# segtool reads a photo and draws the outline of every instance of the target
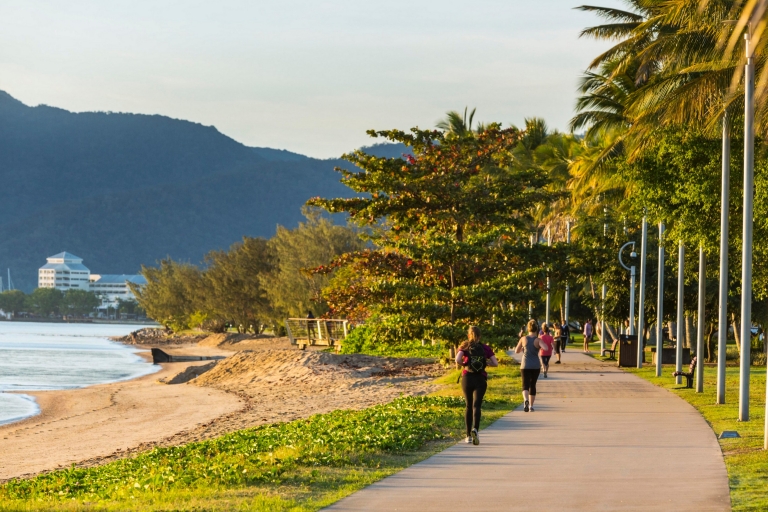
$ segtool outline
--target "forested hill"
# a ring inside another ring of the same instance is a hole
[[[272,237],[278,224],[293,227],[302,219],[300,208],[311,197],[350,195],[333,169],[340,161],[315,159],[287,151],[244,146],[211,127],[157,115],[101,113],[74,113],[47,106],[28,107],[0,90],[0,276],[10,267],[15,286],[29,291],[37,285],[37,270],[45,261],[45,257],[65,250],[83,258],[93,273],[131,273],[166,256],[198,263],[209,250],[227,247],[244,235]]]

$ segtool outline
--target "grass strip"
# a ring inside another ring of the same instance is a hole
[[[133,457],[92,468],[74,468],[56,471],[28,479],[17,479],[0,486],[0,502],[5,510],[253,510],[313,511],[322,508],[355,491],[444,449],[463,437],[463,399],[456,383],[458,372],[452,372],[438,380],[447,386],[439,395],[424,397],[402,397],[392,402],[357,411],[337,411],[291,422],[267,425],[231,433],[215,439],[174,447],[156,448]],[[519,370],[510,364],[489,371],[489,388],[484,409],[483,428],[519,404]]]
[[[642,369],[623,368],[628,371],[656,385],[670,390],[694,406],[702,415],[717,435],[726,430],[737,431],[741,438],[719,440],[728,473],[732,509],[739,512],[768,510],[768,451],[763,450],[763,433],[765,418],[766,380],[766,367],[752,367],[750,382],[750,420],[746,422],[738,422],[738,401],[739,367],[726,367],[726,404],[716,405],[716,367],[704,366],[704,393],[696,393],[694,389],[685,389],[683,385],[676,384],[672,375],[675,367],[664,365],[662,377],[655,377],[655,367],[646,366]]]

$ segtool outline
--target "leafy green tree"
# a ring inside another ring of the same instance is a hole
[[[204,298],[202,311],[206,312],[210,317],[231,320],[238,326],[246,330],[252,325],[257,329],[275,316],[274,312],[262,282],[265,276],[274,271],[275,267],[274,256],[265,239],[244,237],[243,241],[235,244],[227,251],[212,251],[206,257],[207,268],[202,277],[202,290]]]
[[[329,276],[309,272],[310,269],[329,264],[337,256],[362,249],[364,244],[355,231],[347,227],[336,225],[330,220],[321,216],[319,209],[305,209],[304,213],[307,218],[307,222],[299,224],[298,228],[291,230],[278,225],[276,236],[269,240],[268,245],[276,259],[276,266],[272,272],[265,276],[264,283],[268,297],[273,307],[283,316],[304,317],[310,309],[317,316],[325,314],[329,309],[321,297],[321,290],[328,285]]]
[[[198,267],[188,264],[175,262],[169,258],[159,262],[159,267],[150,267],[142,266],[141,273],[147,280],[147,284],[139,286],[129,282],[129,286],[136,297],[139,305],[146,312],[148,316],[170,329],[176,331],[188,328],[190,316],[197,310],[201,301],[200,297],[202,281],[202,272]]]
[[[43,316],[59,315],[63,302],[64,295],[60,290],[53,288],[36,288],[31,294],[27,296],[26,307],[35,314]]]
[[[20,312],[24,310],[26,305],[26,294],[20,290],[6,290],[0,294],[0,309],[15,316]]]
[[[136,300],[126,300],[118,298],[118,306],[117,308],[120,314],[133,315],[139,316],[145,314],[145,312]]]
[[[99,306],[100,302],[98,297],[95,293],[88,291],[71,289],[64,292],[61,307],[61,313],[68,315],[83,315],[93,312],[95,308]]]
[[[490,343],[505,344],[514,339],[527,311],[527,301],[541,293],[547,262],[563,270],[561,249],[530,245],[529,228],[536,205],[554,200],[556,195],[544,190],[548,177],[540,169],[516,166],[512,152],[523,135],[517,128],[503,129],[493,123],[480,133],[413,130],[409,134],[398,130],[368,133],[407,145],[414,153],[404,158],[378,158],[360,151],[344,156],[362,171],[341,171],[345,185],[368,196],[345,199],[313,199],[308,203],[335,212],[345,212],[359,225],[373,229],[369,237],[375,248],[340,256],[329,268],[342,268],[325,295],[334,314],[360,311],[376,317],[377,335],[382,340],[432,339],[454,344],[463,337],[468,325],[479,325]]]

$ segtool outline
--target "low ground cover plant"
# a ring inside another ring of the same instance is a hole
[[[439,396],[402,397],[392,402],[357,411],[341,410],[291,422],[267,425],[234,432],[215,439],[174,447],[157,448],[130,458],[91,468],[73,468],[48,473],[29,479],[15,479],[0,486],[0,501],[4,510],[99,509],[125,510],[317,510],[344,496],[429,456],[463,437],[463,400],[455,380],[458,374],[455,370],[439,380],[446,386]],[[511,366],[504,366],[490,371],[488,399],[484,407],[484,427],[518,405],[519,369]]]

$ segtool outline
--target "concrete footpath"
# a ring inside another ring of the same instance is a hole
[[[345,498],[327,509],[334,511],[572,511],[730,511],[728,479],[719,444],[710,427],[692,406],[672,393],[583,354],[567,351],[561,365],[550,364],[549,379],[539,379],[535,412],[526,413],[519,407],[480,433],[480,446],[459,444]]]

